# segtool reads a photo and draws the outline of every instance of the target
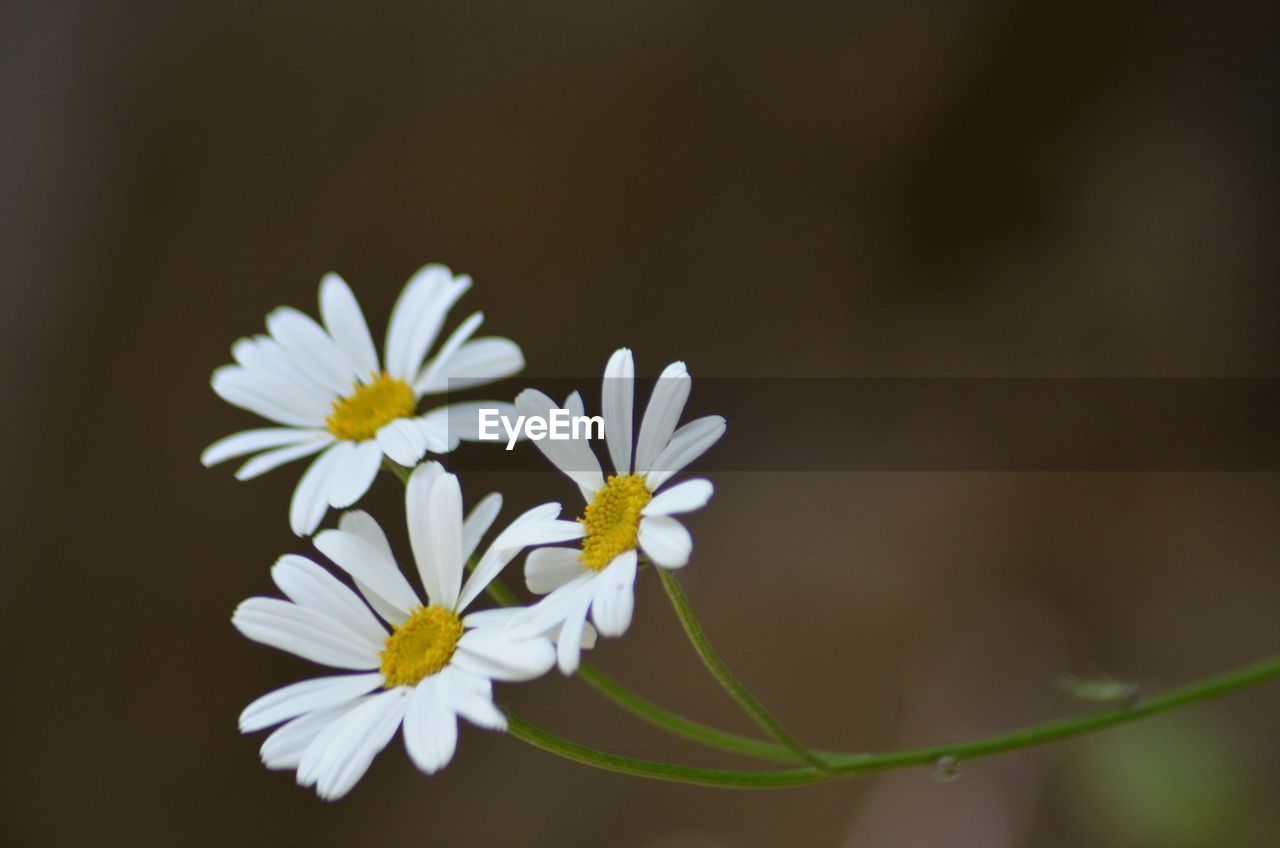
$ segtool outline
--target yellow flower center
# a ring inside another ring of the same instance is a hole
[[[416,410],[416,402],[412,389],[404,381],[383,372],[371,374],[371,381],[357,386],[351,394],[334,401],[331,414],[325,420],[331,433],[340,439],[361,441],[373,438],[384,425],[396,419],[411,416]]]
[[[430,675],[437,673],[448,664],[463,633],[463,627],[460,617],[439,605],[415,608],[408,620],[396,627],[385,642],[386,648],[381,654],[380,670],[384,677],[386,688],[404,685],[413,685]]]
[[[641,478],[634,475],[609,476],[606,486],[597,493],[579,521],[587,528],[579,560],[586,569],[599,571],[609,564],[618,554],[636,547],[641,510],[648,504],[652,497]]]

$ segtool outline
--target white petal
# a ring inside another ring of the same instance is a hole
[[[545,674],[555,662],[555,651],[550,641],[542,636],[523,638],[512,638],[507,627],[497,628],[487,627],[465,631],[450,662],[466,672],[491,679],[511,682],[530,680]]]
[[[464,628],[471,629],[483,627],[490,627],[505,626],[512,618],[524,609],[523,607],[495,607],[467,613],[462,619]]]
[[[548,633],[563,623],[580,606],[589,605],[593,591],[592,582],[599,577],[597,572],[584,569],[579,576],[562,585],[531,606],[512,618],[507,625],[507,632],[514,638],[520,638]]]
[[[501,509],[503,499],[499,493],[490,493],[474,506],[464,521],[463,532],[463,557],[467,562],[471,559],[482,537],[491,526]]]
[[[591,601],[590,596],[576,598],[577,604],[572,607],[558,631],[558,639],[556,643],[557,665],[562,674],[567,675],[573,674],[579,666],[583,633],[587,625],[585,620]]]
[[[602,387],[602,406],[605,420],[606,440],[613,464],[618,473],[625,475],[630,473],[631,465],[634,388],[634,364],[631,351],[626,348],[620,348],[611,357],[606,366]]]
[[[218,440],[203,451],[200,458],[202,464],[208,467],[229,459],[272,448],[294,445],[314,439],[325,431],[288,427],[286,428],[262,428],[248,430],[236,433]]]
[[[598,461],[592,452],[586,439],[553,440],[545,438],[534,443],[543,454],[563,473],[579,485],[586,501],[590,502],[596,492],[605,485]],[[552,409],[558,408],[552,399],[538,390],[526,389],[517,396],[515,403],[520,415],[548,418]]]
[[[499,381],[518,373],[524,368],[525,362],[521,349],[514,341],[500,337],[485,337],[469,341],[456,351],[447,364],[434,374],[430,382],[420,378],[414,388],[418,396],[460,390]]]
[[[339,442],[323,452],[310,466],[299,481],[291,500],[289,517],[291,529],[298,536],[309,535],[316,530],[327,509],[327,492],[330,476],[335,466],[342,458],[344,442]]]
[[[451,610],[457,609],[463,574],[463,527],[462,498],[458,478],[452,474],[443,474],[431,489],[429,506],[431,514],[432,546],[433,553],[430,561],[436,571],[436,581],[441,593],[431,598],[433,602]]]
[[[601,573],[599,579],[595,581],[592,605],[592,618],[600,634],[607,637],[623,636],[630,624],[634,605],[634,583],[636,575],[637,559],[635,550],[629,550],[617,556]]]
[[[381,686],[384,679],[379,672],[365,674],[330,676],[305,680],[273,691],[255,700],[244,709],[239,718],[239,728],[242,733],[252,732],[302,715],[348,702]]]
[[[646,477],[646,485],[650,491],[657,491],[668,479],[706,451],[724,434],[726,425],[722,416],[712,415],[697,419],[679,428],[672,437],[668,445],[654,462]]]
[[[367,597],[372,593],[399,613],[399,620],[403,621],[414,607],[419,605],[417,596],[389,553],[362,535],[342,530],[326,530],[316,535],[313,542],[318,549],[353,578],[361,586]]]
[[[544,547],[531,551],[525,562],[524,572],[528,589],[535,594],[546,594],[556,589],[573,579],[583,574],[584,568],[579,559],[582,550],[576,548]]]
[[[641,426],[636,452],[636,472],[642,474],[650,470],[654,461],[667,446],[673,434],[690,392],[691,380],[683,362],[676,362],[666,367],[655,383]]]
[[[272,568],[272,579],[285,595],[296,603],[327,615],[366,640],[375,652],[380,651],[388,634],[357,595],[322,567],[303,556],[288,554],[281,557]]]
[[[384,454],[395,462],[405,467],[414,467],[427,451],[426,436],[412,419],[401,418],[388,423],[380,428],[376,434],[376,442]]]
[[[242,602],[233,615],[232,624],[248,638],[324,665],[363,671],[378,668],[380,661],[377,651],[370,649],[366,641],[328,616],[311,609],[278,599],[257,597]]]
[[[430,603],[434,603],[445,593],[438,579],[439,571],[434,562],[434,530],[430,502],[431,489],[444,474],[443,466],[436,462],[429,462],[417,467],[413,472],[406,487],[406,515],[411,547],[417,569]]]
[[[258,335],[251,338],[241,338],[232,347],[232,355],[238,363],[251,372],[268,374],[312,397],[331,403],[334,393],[308,376],[294,364],[291,358],[274,339],[266,335]]]
[[[215,392],[227,402],[282,424],[309,428],[322,427],[331,407],[331,402],[322,397],[307,394],[296,386],[266,372],[251,372],[239,366],[229,365],[218,368],[212,376],[211,384]]]
[[[415,397],[420,397],[425,393],[419,386],[429,386],[440,381],[439,377],[457,351],[474,333],[483,322],[483,313],[477,312],[471,315],[448,337],[435,357],[422,368],[421,373],[414,384]]]
[[[421,269],[409,280],[393,308],[388,330],[385,366],[388,373],[412,385],[417,382],[418,370],[427,351],[437,336],[449,309],[471,285],[471,279],[465,276],[454,277],[447,267],[440,265],[428,265]]]
[[[574,390],[566,398],[563,408],[568,409],[572,417],[581,417],[585,416],[585,407],[580,392]]]
[[[582,536],[582,526],[577,522],[560,521],[544,517],[559,512],[559,504],[545,504],[527,511],[498,536],[486,551],[467,580],[460,597],[458,610],[465,609],[499,574],[506,565],[527,545],[552,543]]]
[[[383,452],[375,441],[370,440],[358,443],[344,442],[353,446],[335,465],[327,486],[327,498],[329,505],[335,508],[343,508],[351,505],[361,498],[369,489],[381,466]]]
[[[640,524],[638,539],[640,546],[656,565],[667,568],[681,567],[688,563],[692,548],[692,539],[687,529],[677,520],[668,516],[642,517]]]
[[[362,703],[365,698],[356,698],[334,706],[310,712],[283,725],[267,737],[260,749],[260,756],[267,769],[297,769],[305,751],[319,734],[334,722],[342,718]]]
[[[355,535],[371,546],[375,551],[382,568],[389,568],[399,576],[399,570],[395,563],[395,557],[383,531],[374,519],[362,510],[353,510],[343,514],[339,520],[338,529]],[[384,599],[359,579],[353,578],[353,582],[369,604],[384,620],[396,625],[403,623],[408,618],[406,613]],[[409,596],[411,605],[416,604],[417,600],[410,589]]]
[[[363,376],[353,361],[313,319],[293,307],[279,307],[267,316],[267,326],[271,335],[288,355],[293,364],[313,380],[339,395],[350,394],[358,378]]]
[[[654,496],[641,512],[644,516],[658,516],[684,513],[699,509],[706,505],[713,492],[713,485],[705,479],[696,479],[683,482]]]
[[[480,439],[480,414],[482,410],[493,410],[496,414],[498,423],[490,428],[490,433],[497,432],[499,441],[504,447],[508,439],[507,431],[502,424],[502,419],[506,420],[509,426],[514,426],[518,413],[514,404],[496,401],[469,401],[450,404],[432,412],[446,411],[448,431],[456,438],[468,442],[495,441],[491,439]],[[518,434],[518,440],[522,442],[525,438],[523,427]]]
[[[442,670],[437,676],[441,696],[447,705],[458,715],[478,726],[491,730],[506,731],[507,725],[505,717],[494,704],[492,698],[492,686],[489,680],[466,672],[456,667],[450,666]]]
[[[434,676],[425,678],[413,689],[404,718],[404,740],[410,757],[418,768],[428,774],[433,774],[449,763],[456,749],[457,737],[457,722],[456,715],[443,699],[438,679]]]
[[[320,307],[322,319],[331,338],[355,365],[362,377],[380,371],[376,350],[366,321],[355,297],[347,283],[336,273],[327,273],[322,280],[320,291]]]
[[[235,479],[243,481],[255,478],[284,464],[315,454],[335,441],[333,437],[326,433],[320,433],[316,438],[299,444],[267,451],[252,458],[235,471]]]
[[[299,785],[315,785],[318,796],[325,800],[335,800],[345,795],[366,772],[373,759],[393,737],[404,716],[409,694],[400,687],[365,698],[358,706],[323,730],[305,751],[298,769]]]

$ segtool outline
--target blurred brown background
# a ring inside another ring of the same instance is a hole
[[[1274,846],[1280,838],[1280,693],[1275,686],[1087,739],[963,766],[959,780],[941,785],[924,770],[763,795],[646,783],[568,765],[504,737],[465,729],[454,765],[430,780],[412,769],[397,739],[348,799],[330,806],[257,762],[261,734],[241,738],[234,720],[247,701],[311,669],[235,634],[228,618],[239,599],[272,590],[266,570],[277,554],[309,548],[287,531],[286,506],[299,466],[244,484],[196,462],[204,445],[255,420],[214,397],[207,376],[281,302],[313,312],[319,276],[332,268],[352,282],[379,336],[395,293],[420,263],[442,260],[477,279],[454,321],[474,308],[523,345],[533,374],[596,375],[614,346],[632,344],[645,375],[680,357],[697,376],[1276,376],[1280,349],[1275,11],[1271,4],[933,2],[921,4],[400,4],[382,7],[305,3],[10,3],[0,6],[0,273],[4,282],[3,723],[0,841],[7,846],[136,844],[362,846],[441,844],[680,846]],[[712,506],[691,520],[697,547],[685,583],[724,656],[803,739],[852,750],[955,740],[1074,710],[1054,684],[1060,672],[1115,674],[1155,690],[1275,652],[1280,635],[1280,483],[1274,474],[723,474]],[[599,664],[643,692],[706,720],[747,729],[694,661],[654,580],[642,580],[633,632],[595,652]],[[574,682],[552,677],[502,694],[531,718],[574,737],[635,756],[729,763],[642,727]],[[463,481],[471,501],[492,487],[508,491],[508,508],[576,494],[556,476],[476,474]],[[403,534],[397,486],[384,479],[366,505]]]

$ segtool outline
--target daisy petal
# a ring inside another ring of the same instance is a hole
[[[521,350],[515,342],[501,337],[485,337],[469,341],[457,350],[450,359],[430,380],[420,379],[414,388],[418,395],[434,394],[465,389],[498,381],[519,373],[526,364]]]
[[[398,617],[386,619],[396,623],[407,618],[411,609],[419,605],[419,600],[388,551],[384,550],[363,535],[343,530],[326,530],[316,535],[313,541],[314,546],[353,578],[367,597],[376,596],[398,613]]]
[[[483,322],[483,313],[477,311],[463,321],[446,340],[435,357],[422,368],[421,373],[414,385],[415,396],[421,397],[424,393],[420,386],[429,386],[439,381],[438,375],[448,366],[449,362],[460,347],[470,338]]]
[[[457,608],[463,573],[462,539],[463,531],[462,499],[458,478],[452,474],[443,474],[431,489],[430,502],[433,555],[430,559],[436,570],[436,578],[442,594],[432,598],[433,602],[452,610]]]
[[[320,291],[320,312],[326,328],[331,338],[355,365],[361,375],[369,375],[380,371],[377,353],[366,322],[358,303],[348,284],[336,273],[327,273],[322,280]]]
[[[578,484],[586,501],[590,503],[596,491],[604,487],[604,480],[597,460],[585,439],[554,440],[546,438],[534,442],[540,451],[563,473]],[[527,417],[536,417],[549,419],[551,410],[558,408],[552,399],[540,391],[528,389],[518,395],[515,402],[518,413]]]
[[[312,428],[322,426],[332,403],[323,397],[307,394],[296,386],[270,373],[249,371],[240,366],[228,365],[216,369],[210,382],[215,393],[231,404],[282,424],[299,427]]]
[[[267,451],[252,458],[243,464],[235,473],[235,479],[242,481],[250,480],[284,464],[315,454],[335,441],[332,436],[322,433],[313,440],[290,446]]]
[[[272,579],[288,598],[298,604],[326,614],[369,642],[375,651],[381,650],[387,633],[356,594],[322,567],[302,556],[289,554],[281,557],[272,568]]]
[[[654,385],[641,426],[636,452],[636,473],[641,474],[648,472],[656,459],[668,445],[691,391],[691,380],[683,362],[676,362],[666,367]]]
[[[525,638],[512,638],[507,628],[486,628],[467,630],[459,641],[452,662],[457,667],[472,674],[495,680],[511,682],[531,680],[544,674],[555,664],[555,651],[550,641],[540,636]]]
[[[623,636],[630,624],[634,605],[634,583],[636,575],[637,557],[634,549],[620,554],[603,570],[595,583],[592,604],[592,618],[600,634],[607,637]]]
[[[446,667],[437,675],[443,700],[450,709],[473,724],[486,729],[501,731],[508,729],[505,717],[494,704],[492,698],[492,686],[489,680],[463,671],[455,667]]]
[[[290,357],[272,337],[265,335],[258,335],[251,338],[241,338],[231,347],[235,361],[251,372],[267,373],[300,390],[309,396],[331,402],[334,393],[309,377],[293,363]]]
[[[480,439],[480,415],[482,410],[492,410],[497,414],[496,425],[490,425],[490,432],[496,431],[500,441],[505,442],[508,437],[502,423],[503,418],[512,426],[517,419],[518,414],[514,404],[495,401],[470,401],[450,404],[432,412],[446,411],[448,431],[456,438],[468,442],[495,441],[491,439]],[[518,435],[519,442],[524,440],[524,431],[522,427]]]
[[[203,465],[208,467],[229,459],[273,448],[294,445],[311,440],[325,431],[289,427],[287,428],[262,428],[243,431],[227,436],[213,443],[202,452],[200,460]]]
[[[405,714],[409,694],[398,688],[367,697],[354,709],[322,731],[304,753],[298,769],[298,782],[304,786],[315,785],[317,793],[323,800],[335,800],[345,795],[365,773],[376,755],[391,741]]]
[[[362,703],[365,698],[356,698],[335,706],[310,712],[283,725],[267,737],[260,749],[260,756],[266,768],[275,770],[296,769],[299,765],[304,752],[321,732],[334,722],[339,720]]]
[[[350,393],[360,373],[355,364],[323,329],[310,317],[291,307],[279,307],[267,316],[268,331],[297,367],[318,383],[339,395]]]
[[[584,568],[579,559],[581,552],[578,548],[545,547],[531,551],[525,562],[524,571],[528,590],[536,594],[546,594],[556,589],[573,579],[583,574]]]
[[[605,421],[606,440],[613,464],[618,473],[625,475],[630,474],[631,464],[634,388],[634,364],[631,350],[621,347],[610,357],[605,370],[602,388],[602,404]]]
[[[713,492],[713,485],[706,479],[695,479],[683,482],[654,496],[640,513],[645,516],[658,516],[684,513],[699,509],[706,505]]]
[[[342,460],[348,442],[338,442],[323,452],[309,467],[300,480],[292,496],[289,518],[291,528],[296,535],[301,536],[309,535],[315,531],[323,517],[328,505],[326,497],[330,476],[336,464]]]
[[[557,588],[533,605],[523,610],[507,623],[507,632],[514,638],[522,638],[544,634],[563,623],[582,601],[589,603],[592,592],[590,584],[599,574],[584,569],[580,575]]]
[[[353,510],[343,514],[339,519],[338,530],[356,535],[373,548],[381,568],[389,568],[399,576],[399,570],[395,563],[394,555],[384,533],[374,519],[362,510]],[[356,587],[379,616],[394,625],[402,624],[407,618],[407,614],[384,599],[359,579],[352,578]],[[416,604],[417,600],[410,589],[409,596],[410,605]]]
[[[393,308],[388,330],[385,366],[389,374],[412,385],[417,382],[418,370],[428,349],[435,340],[450,308],[470,286],[471,280],[467,276],[454,277],[449,269],[442,265],[434,264],[423,267],[409,280]]]
[[[380,468],[383,454],[379,446],[374,440],[357,443],[348,442],[344,443],[354,445],[333,468],[327,487],[327,497],[329,505],[335,508],[343,508],[351,505],[361,498],[369,489]]]
[[[434,514],[431,508],[431,491],[445,473],[440,463],[430,462],[417,467],[412,474],[406,488],[406,513],[411,547],[419,574],[430,603],[440,603],[440,599],[446,596],[447,591],[441,580],[442,569],[435,562],[435,536],[438,531],[433,522]]]
[[[655,565],[666,568],[678,568],[687,564],[692,550],[692,539],[687,529],[677,520],[668,516],[649,516],[641,519],[638,537],[640,547],[653,561]]]
[[[646,477],[646,484],[650,491],[656,491],[672,476],[709,449],[724,434],[726,426],[724,418],[718,415],[710,415],[693,421],[681,427],[675,432],[667,446],[654,461]]]
[[[579,666],[583,631],[587,625],[586,618],[591,601],[590,594],[580,593],[575,599],[576,603],[570,610],[559,630],[556,645],[557,666],[563,675],[573,674]]]
[[[382,674],[376,672],[367,674],[330,676],[305,680],[273,691],[255,700],[244,709],[239,718],[239,727],[242,734],[262,729],[302,715],[346,703],[379,687],[383,682]]]
[[[246,600],[237,607],[232,620],[233,625],[248,638],[324,665],[364,671],[378,668],[380,664],[377,649],[371,649],[367,641],[322,613],[293,603],[272,598],[257,597]]]
[[[491,526],[501,509],[503,500],[501,495],[497,493],[491,493],[480,500],[472,509],[464,521],[463,532],[462,552],[464,561],[470,561],[481,539]]]
[[[440,682],[435,675],[424,679],[413,689],[404,718],[403,732],[407,751],[416,766],[425,773],[433,774],[449,763],[456,749],[457,737],[457,716],[446,704],[440,691]]]

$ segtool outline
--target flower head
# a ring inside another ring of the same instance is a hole
[[[428,451],[439,454],[452,450],[461,439],[475,439],[472,422],[477,407],[510,407],[492,402],[453,404],[418,415],[417,406],[422,396],[497,381],[520,371],[525,361],[515,342],[495,337],[472,339],[484,318],[479,312],[468,317],[429,360],[423,361],[440,332],[450,308],[471,285],[470,277],[454,275],[443,265],[427,265],[409,280],[392,311],[384,353],[380,361],[362,312],[348,285],[335,274],[326,275],[320,285],[320,310],[324,326],[296,309],[281,307],[267,316],[267,334],[239,340],[231,349],[237,364],[220,367],[211,378],[214,391],[226,401],[283,425],[240,432],[213,443],[200,457],[206,466],[255,453],[236,473],[237,479],[250,479],[290,461],[317,454],[294,491],[289,514],[291,528],[299,535],[314,533],[328,507],[341,508],[354,504],[367,492],[384,456],[404,466],[414,466]]]
[[[582,631],[589,613],[600,635],[619,636],[630,627],[639,550],[659,568],[679,568],[688,563],[693,541],[687,529],[673,515],[702,508],[713,493],[712,483],[700,478],[663,489],[671,477],[707,450],[724,434],[726,423],[720,415],[705,416],[676,428],[691,389],[691,379],[683,362],[669,364],[657,380],[641,422],[638,438],[633,442],[634,365],[630,350],[623,347],[613,354],[605,369],[602,398],[607,447],[616,473],[607,477],[585,439],[543,440],[534,442],[553,464],[578,485],[587,504],[579,521],[581,542],[578,548],[549,547],[531,551],[524,569],[529,590],[547,597],[512,619],[511,632],[528,635],[563,627],[565,635]],[[546,418],[557,406],[546,394],[529,388],[515,399],[517,414]],[[578,666],[580,652],[572,636],[558,643],[558,665],[566,675]],[[575,392],[564,403],[574,417],[584,415],[582,398]]]
[[[341,517],[339,529],[320,532],[313,543],[354,581],[358,594],[316,563],[302,556],[285,555],[272,568],[272,578],[288,600],[258,597],[240,603],[232,622],[246,637],[348,673],[310,679],[276,690],[252,702],[239,717],[242,733],[284,723],[265,740],[260,755],[270,769],[296,769],[299,785],[314,786],[322,798],[335,799],[349,792],[402,725],[408,754],[420,769],[430,774],[444,767],[455,753],[458,717],[485,728],[503,731],[507,722],[492,700],[492,681],[525,681],[545,673],[554,663],[557,632],[529,637],[514,636],[506,627],[519,608],[465,613],[468,606],[523,547],[574,538],[578,525],[558,519],[559,504],[548,503],[524,513],[494,538],[465,582],[464,569],[501,507],[501,497],[489,494],[463,519],[459,481],[433,462],[414,471],[405,494],[411,544],[426,598],[425,604],[397,566],[383,530],[366,512],[352,511]],[[594,632],[576,632],[580,647],[592,645]]]

